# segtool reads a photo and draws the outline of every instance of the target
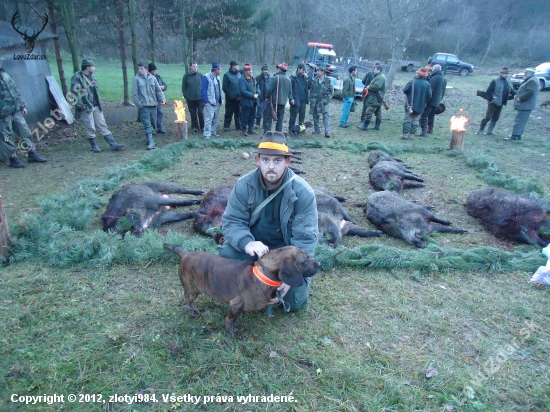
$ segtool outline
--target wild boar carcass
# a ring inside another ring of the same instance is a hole
[[[383,151],[378,150],[374,150],[370,152],[367,160],[370,168],[372,169],[375,165],[382,161],[392,161],[397,163],[401,165],[403,170],[408,170],[412,168],[404,163],[401,159],[394,157],[387,153]]]
[[[382,191],[371,194],[367,200],[367,219],[377,227],[390,236],[402,239],[408,243],[417,247],[424,248],[427,244],[423,239],[424,236],[428,236],[433,231],[456,233],[465,233],[466,230],[448,227],[452,222],[439,218],[429,211],[427,207],[416,204],[405,199],[397,193],[390,191]]]
[[[148,227],[158,227],[163,224],[188,219],[194,217],[194,212],[179,213],[170,209],[173,207],[191,205],[200,203],[201,199],[171,198],[167,194],[180,194],[201,195],[205,192],[198,190],[191,190],[176,184],[160,182],[148,182],[140,184],[129,184],[122,187],[113,194],[102,217],[104,232],[113,229],[121,230],[117,226],[118,220],[123,217],[127,218],[131,224],[130,233],[140,236]]]
[[[399,193],[403,188],[411,188],[424,187],[424,185],[417,183],[406,183],[405,180],[413,180],[419,182],[425,181],[419,176],[407,170],[402,164],[392,161],[381,161],[373,167],[369,174],[369,180],[372,186],[376,190],[391,190]]]
[[[546,247],[550,242],[550,222],[548,218],[549,206],[531,198],[518,195],[508,190],[487,187],[482,189],[472,191],[467,198],[465,206],[467,213],[471,216],[479,220],[484,227],[495,236],[509,240]]]

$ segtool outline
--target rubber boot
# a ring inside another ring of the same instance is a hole
[[[487,135],[493,135],[496,133],[493,130],[496,124],[496,122],[491,121],[488,126],[487,133]]]
[[[421,133],[416,136],[423,137],[427,137],[427,126],[425,126],[421,128]]]
[[[417,126],[413,124],[411,124],[410,127],[410,133],[413,137],[415,135],[417,130]]]
[[[19,160],[17,157],[10,157],[10,165],[8,166],[15,168],[25,168],[26,166],[25,164],[20,161]]]
[[[103,137],[110,146],[111,150],[118,151],[118,150],[122,150],[125,146],[124,144],[117,144],[112,134],[110,134]]]
[[[96,138],[89,138],[89,139],[91,146],[92,150],[94,153],[98,153],[102,151],[101,150],[97,145],[95,139]]]
[[[149,134],[146,136],[147,140],[147,150],[151,150],[155,149],[155,143],[153,139],[152,134]]]
[[[28,152],[28,163],[46,163],[47,161],[47,159],[41,157],[33,150],[32,150]]]
[[[358,126],[357,127],[362,130],[367,130],[370,123],[370,121],[365,120],[362,125]]]
[[[381,123],[381,119],[377,118],[376,118],[374,130],[380,130]]]
[[[428,132],[428,134],[432,134],[433,132],[434,124],[432,123],[433,124],[428,124],[427,134]]]

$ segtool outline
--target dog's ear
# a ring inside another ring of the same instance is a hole
[[[283,259],[281,267],[279,271],[279,278],[285,283],[293,287],[295,287],[303,285],[304,281],[302,274],[298,270],[294,257],[288,257]]]

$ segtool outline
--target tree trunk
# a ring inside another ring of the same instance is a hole
[[[53,40],[56,59],[63,95],[66,96],[68,92],[67,84],[63,67],[63,63],[61,55],[61,50],[58,37],[53,39]],[[53,34],[57,35],[57,23],[55,20],[55,13],[54,0],[47,0],[48,10],[50,17],[49,21],[51,30]]]
[[[126,61],[125,45],[124,32],[124,22],[123,7],[122,0],[114,0],[115,9],[116,9],[117,24],[117,28],[119,36],[119,46],[121,63],[123,75],[124,95],[124,100],[123,105],[130,106],[129,94],[128,85],[128,79]]]
[[[62,22],[70,49],[72,59],[74,74],[80,70],[79,53],[78,43],[76,33],[74,22],[75,22],[74,5],[72,0],[57,0]]]
[[[150,36],[150,45],[151,57],[151,61],[154,65],[156,58],[155,42],[154,31],[154,0],[150,0],[149,5],[149,14]]]
[[[128,8],[129,22],[131,38],[131,48],[132,58],[134,73],[137,73],[138,69],[138,56],[136,40],[136,5],[135,0],[128,0]]]
[[[186,0],[181,0],[180,2],[181,24],[182,40],[183,60],[186,72],[187,73],[189,67],[191,62],[189,55],[190,42],[187,36],[187,30],[186,17],[187,19],[185,8]]]

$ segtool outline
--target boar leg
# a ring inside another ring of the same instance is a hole
[[[403,178],[403,179],[412,180],[420,182],[424,182],[424,179],[417,175],[412,173],[404,173],[399,176]]]
[[[157,199],[157,201],[159,205],[171,206],[186,206],[190,205],[199,204],[201,203],[201,199],[176,198],[167,198],[159,196]]]
[[[177,222],[192,218],[194,217],[194,212],[182,213],[177,213],[172,211],[168,211],[162,213],[155,218],[151,225],[153,227],[158,227],[164,224],[168,223]]]
[[[345,235],[349,236],[368,237],[380,237],[383,232],[379,230],[367,230],[357,225],[353,224],[347,224],[347,230],[345,234]]]
[[[421,188],[426,186],[420,183],[408,183],[404,182],[403,184],[403,188],[405,189],[414,188]]]
[[[440,224],[435,224],[431,225],[431,227],[434,231],[450,233],[467,233],[467,230],[445,226]]]
[[[196,195],[201,195],[205,192],[198,190],[191,190],[184,187],[180,185],[170,183],[162,182],[147,182],[143,184],[156,192],[167,193],[187,194]]]

